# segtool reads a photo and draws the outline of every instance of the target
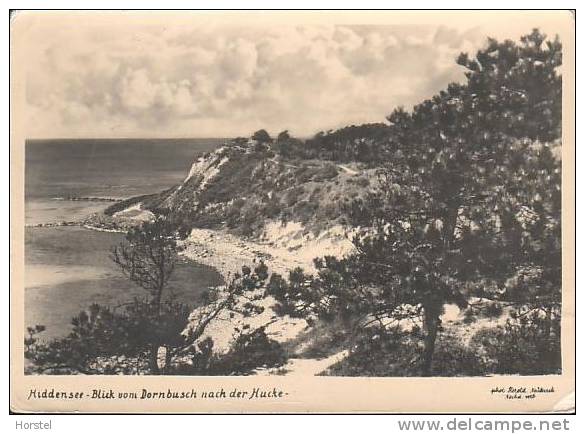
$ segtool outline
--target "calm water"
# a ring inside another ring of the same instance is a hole
[[[26,145],[25,221],[27,225],[77,219],[110,205],[104,202],[68,201],[62,199],[69,196],[84,197],[107,197],[124,198],[141,194],[153,193],[171,187],[184,179],[196,155],[212,150],[222,143],[224,139],[182,139],[178,140],[69,140],[29,141]],[[27,228],[25,234],[25,326],[43,324],[48,328],[43,337],[48,338],[66,335],[70,329],[70,319],[94,302],[115,306],[130,300],[135,296],[144,297],[144,291],[128,282],[109,259],[110,249],[124,238],[122,234],[98,232],[77,227]],[[221,277],[215,270],[202,265],[184,262],[177,267],[170,286],[177,299],[195,305],[202,290],[221,283]]]
[[[71,196],[86,197],[91,196],[126,197],[156,192],[169,187],[183,180],[186,176],[195,156],[216,149],[226,139],[175,139],[163,140],[141,139],[127,139],[123,140],[29,140],[26,144],[26,174],[25,195],[27,200],[36,199],[49,199]]]

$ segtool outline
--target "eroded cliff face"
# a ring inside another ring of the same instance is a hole
[[[185,184],[195,177],[199,177],[199,188],[201,189],[205,187],[206,183],[218,173],[222,165],[226,163],[229,159],[228,153],[225,147],[221,147],[217,151],[198,158],[193,164],[187,176],[183,182]]]
[[[230,153],[228,148],[224,146],[213,152],[201,156],[193,163],[189,172],[183,182],[169,193],[163,200],[161,204],[162,207],[172,209],[178,209],[186,205],[186,202],[190,200],[192,209],[196,209],[199,203],[198,198],[201,192],[205,190],[207,184],[219,174],[223,165],[230,160]]]
[[[154,203],[146,204],[147,208],[163,208],[180,217],[193,228],[225,230],[242,237],[261,239],[270,227],[278,224],[285,226],[291,222],[298,223],[306,233],[317,236],[347,223],[346,210],[351,201],[364,195],[376,182],[375,169],[367,169],[356,163],[343,165],[321,160],[285,160],[271,152],[270,146],[251,141],[243,144],[229,143],[213,152],[200,157],[195,161],[182,184],[160,195]]]

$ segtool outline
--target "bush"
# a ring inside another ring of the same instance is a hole
[[[314,202],[310,202],[307,200],[302,200],[296,204],[293,208],[293,214],[295,215],[295,219],[299,220],[302,222],[306,222],[310,220],[313,215],[315,215],[319,207],[319,204]]]
[[[318,217],[325,221],[332,221],[339,217],[342,212],[337,204],[333,202],[320,206]]]
[[[280,366],[286,362],[286,355],[281,345],[267,336],[265,332],[265,328],[261,327],[249,333],[243,333],[238,336],[229,352],[222,358],[220,364],[223,368],[223,372],[229,372],[232,374],[247,374],[259,367],[264,367],[266,368]]]
[[[487,328],[479,331],[473,336],[470,345],[481,358],[490,371],[499,374],[539,375],[560,373],[562,368],[561,358],[560,335],[559,331],[560,319],[553,319],[552,325],[547,324],[547,319],[536,313],[510,319],[504,327]]]
[[[493,302],[495,303],[489,303],[486,307],[483,313],[486,318],[497,318],[501,316],[503,312],[503,310],[502,306],[498,303]]]
[[[344,350],[350,345],[351,331],[351,326],[341,318],[337,317],[330,320],[307,318],[307,322],[310,326],[305,330],[294,338],[288,341],[284,344],[286,351],[290,354],[294,354],[298,358],[321,359],[325,358]]]
[[[438,336],[432,364],[432,376],[475,376],[492,374],[529,375],[557,374],[561,372],[560,326],[558,317],[548,318],[539,311],[516,316],[509,320],[505,327],[486,328],[476,332],[467,346],[456,334],[445,331]],[[380,328],[370,328],[362,331],[355,340],[348,357],[328,370],[327,375],[364,376],[416,376],[420,374],[420,361],[422,353],[421,337],[419,331],[408,332],[395,329],[387,331]]]
[[[447,333],[443,333],[439,337],[433,357],[432,371],[434,376],[477,376],[487,374],[486,367],[482,360],[471,347],[461,342],[461,338],[455,335]]]
[[[477,319],[475,313],[470,309],[469,309],[464,312],[464,316],[463,323],[466,324],[471,324],[477,321]]]
[[[413,334],[394,328],[389,330],[379,327],[371,327],[361,331],[354,341],[347,358],[329,368],[323,375],[377,377],[396,376],[400,377],[417,375],[412,366],[417,364],[418,358],[418,339]]]
[[[267,143],[272,142],[272,140],[270,136],[266,130],[262,129],[257,131],[253,134],[251,138],[261,143]]]
[[[185,337],[180,334],[187,323],[191,308],[180,303],[168,302],[161,304],[161,315],[154,315],[152,303],[135,299],[132,303],[128,304],[120,314],[106,307],[95,304],[72,319],[73,330],[67,337],[44,342],[37,336],[44,331],[43,325],[28,329],[28,335],[25,339],[25,358],[30,362],[28,373],[50,374],[71,373],[96,374],[107,374],[111,371],[95,363],[97,359],[118,356],[133,357],[143,361],[154,344],[166,347],[169,352],[185,343]]]
[[[351,376],[397,377],[421,376],[422,347],[421,332],[417,327],[411,331],[406,331],[394,328],[388,330],[378,327],[371,327],[363,331],[355,341],[348,357],[332,367],[327,371],[326,375]],[[471,348],[462,343],[457,336],[450,334],[441,334],[438,339],[433,359],[432,376],[471,376],[484,375],[486,371],[481,359],[475,354]]]
[[[333,164],[329,163],[324,165],[321,169],[317,170],[315,174],[312,176],[312,180],[316,182],[321,182],[329,180],[336,177],[338,174],[338,168]]]
[[[239,234],[246,237],[252,236],[257,228],[258,228],[262,221],[261,216],[261,212],[256,205],[252,205],[245,211],[244,211],[239,228]]]
[[[287,359],[285,351],[279,343],[271,339],[266,334],[263,326],[251,332],[245,332],[241,331],[228,352],[224,354],[217,354],[213,352],[213,340],[209,337],[198,344],[197,351],[192,355],[191,364],[183,364],[175,367],[172,373],[176,375],[248,375],[258,368],[269,368],[278,367],[286,363]]]
[[[370,179],[366,176],[368,175],[359,175],[357,176],[351,177],[347,179],[348,184],[352,184],[360,188],[360,189],[364,189],[370,186],[371,184]]]
[[[301,184],[292,188],[287,192],[285,200],[287,206],[290,207],[294,206],[304,194],[305,192],[304,188]]]
[[[262,212],[263,216],[269,219],[274,219],[278,218],[281,212],[281,205],[274,195],[270,198],[263,204],[263,208]]]
[[[225,217],[227,224],[229,228],[235,228],[238,224],[241,217],[241,212],[246,203],[244,199],[240,198],[235,199],[231,205],[229,205],[225,213]]]

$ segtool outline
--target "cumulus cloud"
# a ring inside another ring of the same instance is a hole
[[[133,22],[122,26],[92,23],[90,19],[83,25],[64,25],[50,31],[41,25],[31,31],[34,52],[27,64],[28,137],[174,137],[231,136],[247,134],[262,127],[275,133],[286,128],[299,135],[310,135],[321,129],[333,128],[352,123],[379,122],[398,105],[410,106],[431,95],[453,81],[463,81],[463,72],[454,60],[460,51],[473,51],[483,44],[490,29],[476,27],[454,28],[447,24],[439,26],[308,25],[238,26],[213,22],[195,27]]]

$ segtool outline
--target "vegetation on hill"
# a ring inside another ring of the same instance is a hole
[[[274,275],[269,290],[281,303],[281,311],[289,314],[327,318],[338,316],[349,319],[353,328],[363,329],[373,323],[385,328],[409,320],[419,321],[422,331],[408,334],[421,339],[415,371],[422,375],[432,375],[445,304],[454,303],[474,316],[473,298],[489,298],[516,309],[506,328],[498,332],[509,357],[514,346],[539,358],[541,372],[557,372],[560,368],[560,353],[549,350],[560,348],[561,259],[561,164],[553,149],[560,147],[561,127],[561,79],[557,70],[561,63],[561,47],[558,40],[545,42],[545,37],[536,30],[518,43],[492,41],[472,59],[464,53],[457,59],[468,71],[466,84],[452,84],[446,90],[416,106],[411,113],[398,108],[389,117],[397,138],[390,144],[391,160],[380,172],[380,187],[369,192],[365,199],[357,199],[352,208],[359,210],[360,231],[353,240],[358,252],[342,259],[328,257],[318,261],[319,273],[315,277],[294,269],[287,280]],[[516,365],[513,357],[497,369],[507,371]],[[382,333],[379,338],[395,339]]]
[[[186,225],[203,228],[226,229],[242,236],[251,236],[260,234],[266,223],[270,221],[285,223],[290,221],[301,222],[309,229],[317,233],[329,227],[348,222],[346,209],[352,200],[363,195],[370,184],[376,182],[375,169],[359,168],[352,170],[329,161],[316,159],[292,161],[277,157],[270,149],[257,146],[258,142],[252,140],[246,145],[232,144],[202,158],[201,169],[194,171],[189,179],[181,185],[160,195],[157,200],[143,203],[152,209],[166,208],[170,213],[181,218]]]
[[[313,137],[304,141],[291,137],[287,131],[280,133],[274,145],[275,151],[284,158],[291,159],[313,159],[328,160],[338,162],[359,162],[377,165],[382,160],[386,158],[386,145],[393,133],[389,125],[382,123],[354,125],[335,130],[318,133]]]

